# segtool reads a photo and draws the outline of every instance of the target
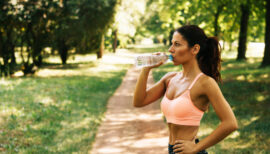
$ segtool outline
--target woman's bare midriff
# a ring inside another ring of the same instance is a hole
[[[194,140],[198,131],[199,127],[200,126],[190,126],[180,125],[169,123],[168,122],[169,134],[170,132],[169,137],[169,144],[174,145],[176,140],[190,140],[190,141]]]

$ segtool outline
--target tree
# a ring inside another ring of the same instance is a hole
[[[79,46],[77,47],[81,52],[85,52],[85,50],[91,50],[96,52],[97,54],[97,58],[102,58],[104,48],[104,36],[109,27],[113,21],[115,13],[115,8],[118,1],[116,0],[100,0],[96,1],[90,0],[83,0],[78,2],[78,7],[79,9],[78,16],[81,23],[81,26],[84,31]]]
[[[77,15],[74,12],[74,8],[76,8],[76,4],[72,3],[72,0],[62,0],[57,4],[59,5],[55,5],[55,10],[53,15],[53,19],[55,23],[53,27],[53,33],[55,34],[51,34],[53,37],[53,42],[51,42],[55,47],[55,49],[57,49],[61,59],[62,63],[62,64],[66,64],[66,62],[68,58],[68,52],[70,48],[71,48],[73,44],[75,39],[78,38],[74,32],[74,30],[73,30],[75,27],[73,23],[79,23],[75,20],[71,18]]]
[[[261,67],[265,67],[270,65],[270,0],[265,0],[266,2],[266,13],[265,17],[266,21],[265,32],[265,47],[263,60],[261,64]]]
[[[16,64],[15,54],[16,38],[16,26],[17,20],[14,6],[7,0],[1,0],[0,3],[0,56],[2,59],[0,62],[0,72],[1,70],[0,76],[8,76],[13,74],[14,72],[14,68]]]
[[[247,3],[243,4],[241,4],[241,21],[240,25],[239,40],[238,51],[237,60],[241,60],[246,59],[245,53],[246,54],[247,35],[248,27],[248,23],[250,11],[250,4],[248,0]]]
[[[215,36],[219,37],[221,29],[220,27],[219,20],[221,15],[225,8],[226,7],[228,7],[228,4],[233,2],[231,1],[226,0],[222,0],[216,1],[215,0],[213,1],[212,2],[213,5],[206,5],[207,7],[211,7],[213,8],[208,8],[212,13],[214,17],[213,28],[214,26],[214,36]],[[209,3],[209,1],[206,2]]]
[[[113,37],[112,35],[113,41],[113,53],[117,52],[116,51],[117,45],[117,38],[118,40],[117,35],[117,29],[113,31]]]
[[[19,31],[24,34],[22,34],[21,43],[21,47],[22,49],[25,45],[27,49],[26,51],[27,55],[26,57],[25,57],[23,52],[25,51],[21,50],[21,56],[23,63],[22,71],[24,72],[24,75],[31,74],[35,72],[34,69],[33,71],[34,66],[38,67],[42,65],[42,51],[44,47],[48,45],[49,33],[49,28],[50,26],[48,20],[49,22],[49,12],[54,4],[56,3],[52,0],[38,0],[34,1],[19,1],[16,5],[21,6],[19,10],[18,16],[19,16],[21,28],[20,26]]]

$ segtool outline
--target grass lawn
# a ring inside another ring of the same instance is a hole
[[[239,124],[239,129],[233,133],[220,143],[208,149],[207,152],[214,154],[216,153],[221,154],[233,153],[238,154],[258,153],[263,154],[270,153],[270,103],[270,67],[266,68],[258,68],[262,59],[258,58],[250,58],[246,61],[236,61],[233,59],[228,59],[224,58],[223,60],[221,73],[224,83],[219,85],[225,97],[231,106],[235,114]],[[211,133],[219,124],[219,120],[212,107],[204,116],[200,128],[198,136],[202,139]],[[167,64],[153,70],[153,76],[156,81],[160,79],[165,73],[172,71],[182,71],[180,66],[175,67],[171,64]]]
[[[72,153],[74,152],[86,153],[90,150],[98,127],[104,115],[106,109],[106,105],[109,98],[120,84],[127,70],[132,65],[118,63],[129,57],[120,55],[106,54],[102,60],[96,60],[96,55],[91,54],[82,56],[76,55],[73,60],[68,61],[69,64],[63,66],[59,64],[60,62],[58,57],[47,59],[45,66],[38,71],[35,76],[29,77],[20,77],[0,79],[0,96],[1,100],[0,113],[0,153]]]

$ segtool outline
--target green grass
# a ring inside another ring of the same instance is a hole
[[[88,57],[84,57],[83,61],[73,62],[69,65],[63,66],[54,62],[53,64],[48,63],[45,67],[41,69],[37,76],[27,77],[19,77],[4,79],[0,79],[0,96],[1,100],[0,113],[0,152],[5,153],[72,153],[77,152],[82,153],[86,153],[90,150],[96,134],[97,128],[101,122],[105,112],[108,99],[120,84],[126,72],[130,65],[119,64],[115,63],[109,63],[103,60],[94,60],[88,63],[86,59],[95,59],[95,54]],[[111,55],[106,58],[118,58],[115,56]]]
[[[262,59],[258,58],[250,58],[246,61],[236,61],[233,59],[223,59],[221,75],[222,73],[223,84],[220,84],[221,89],[225,97],[231,106],[238,121],[239,129],[218,144],[206,150],[210,153],[226,154],[231,153],[239,154],[258,153],[263,154],[270,153],[270,103],[270,68],[258,68]],[[199,132],[199,138],[202,139],[211,133],[216,128],[219,123],[219,120],[212,107],[210,110],[204,115]],[[182,67],[176,67],[171,64],[167,64],[158,68],[154,69],[153,74],[155,81],[159,80],[165,73],[172,71],[180,71]]]

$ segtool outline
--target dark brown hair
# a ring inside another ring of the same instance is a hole
[[[202,29],[195,25],[185,25],[175,30],[182,35],[184,39],[188,42],[189,47],[193,47],[196,43],[200,45],[200,50],[196,57],[198,62],[199,66],[203,73],[213,78],[218,82],[222,81],[220,72],[221,66],[221,50],[219,42],[217,38],[218,37],[207,37]]]

